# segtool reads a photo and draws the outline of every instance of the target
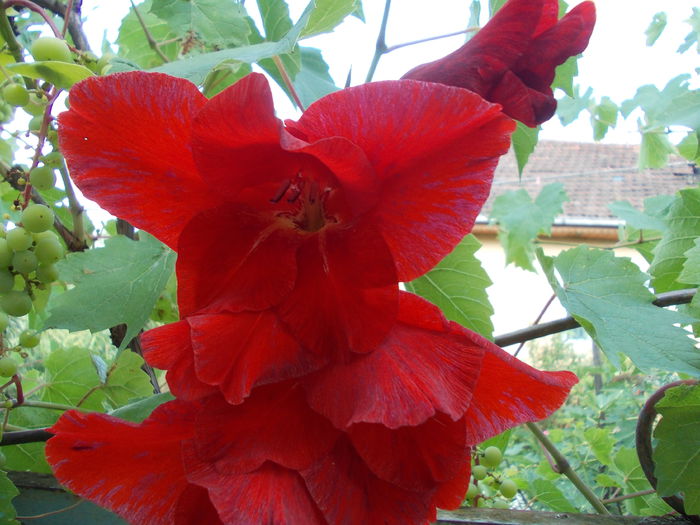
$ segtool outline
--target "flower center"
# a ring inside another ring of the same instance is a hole
[[[312,232],[319,231],[328,222],[336,222],[334,218],[325,216],[324,203],[333,188],[327,187],[321,190],[318,181],[304,178],[300,171],[294,178],[283,181],[275,195],[270,201],[277,204],[284,199],[293,206],[293,210],[280,213],[280,215],[290,218],[296,227],[305,231]]]

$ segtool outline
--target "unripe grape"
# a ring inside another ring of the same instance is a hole
[[[3,332],[9,325],[9,318],[5,312],[0,311],[0,332]]]
[[[54,37],[39,37],[31,44],[30,51],[35,60],[40,61],[54,61],[73,62],[72,55],[68,46],[65,41]]]
[[[29,249],[33,243],[33,236],[24,228],[18,227],[7,232],[6,237],[7,247],[13,251],[21,251]]]
[[[487,467],[493,468],[498,466],[501,462],[503,457],[500,449],[494,446],[489,446],[484,450],[483,455],[480,461],[481,464]]]
[[[37,255],[31,250],[25,250],[14,253],[12,261],[12,266],[15,271],[23,274],[27,274],[35,270],[38,265]]]
[[[485,466],[481,465],[475,465],[472,469],[472,474],[475,480],[482,480],[487,477],[488,470]]]
[[[56,239],[45,238],[38,241],[34,251],[38,260],[41,264],[48,265],[52,264],[63,258],[65,251],[62,244]]]
[[[48,230],[53,224],[54,218],[54,214],[52,210],[46,206],[41,204],[31,204],[23,210],[21,217],[21,221],[24,228],[30,232],[37,233]]]
[[[517,486],[513,480],[506,479],[502,481],[499,489],[501,493],[504,497],[509,499],[514,497],[517,493]]]
[[[32,94],[30,97],[29,102],[22,107],[25,112],[33,116],[43,116],[46,107],[47,101]]]
[[[63,162],[63,158],[62,154],[58,151],[53,151],[42,157],[42,162],[46,165],[55,168],[57,168],[61,166]]]
[[[493,508],[499,509],[503,509],[505,510],[510,509],[510,505],[507,501],[500,499],[498,499],[493,502]]]
[[[36,279],[45,284],[49,284],[59,279],[59,272],[53,264],[43,265],[45,264],[40,264],[36,270]]]
[[[16,361],[10,357],[5,356],[5,357],[0,358],[0,377],[10,377],[16,374],[18,369],[18,366]]]
[[[30,174],[30,182],[37,190],[42,191],[50,190],[54,187],[56,180],[54,171],[51,167],[44,165],[45,166],[40,166],[33,169]]]
[[[40,342],[40,335],[37,331],[33,330],[26,330],[20,334],[19,339],[19,343],[22,347],[29,348],[33,348],[37,346]]]
[[[0,270],[0,293],[6,293],[12,290],[14,286],[15,278],[13,274],[6,270]]]
[[[4,239],[0,239],[0,268],[6,268],[11,265],[12,259],[13,251],[9,248],[7,240],[3,238]]]
[[[475,485],[471,483],[470,483],[467,490],[466,497],[469,499],[473,499],[474,497],[480,493],[479,488]]]
[[[28,294],[24,291],[13,290],[0,297],[0,307],[9,315],[16,317],[20,317],[30,312],[32,308],[32,301]]]
[[[33,132],[37,132],[38,133],[40,131],[43,120],[43,115],[40,115],[32,117],[28,124],[28,129]]]
[[[12,106],[18,107],[26,105],[29,101],[29,93],[23,85],[16,83],[12,83],[5,86],[2,91],[3,98]]]

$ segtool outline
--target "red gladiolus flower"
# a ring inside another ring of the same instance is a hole
[[[411,294],[401,293],[398,323],[384,344],[371,353],[355,355],[349,363],[335,363],[309,376],[258,387],[240,404],[232,405],[216,392],[196,402],[175,401],[164,404],[139,426],[102,415],[67,412],[51,430],[56,434],[47,444],[47,456],[59,480],[80,495],[120,514],[136,524],[185,523],[194,516],[211,516],[207,523],[263,523],[313,525],[352,523],[409,525],[430,523],[435,517],[435,507],[454,508],[460,504],[468,486],[471,447],[516,424],[545,418],[562,403],[577,378],[569,372],[540,372],[524,364],[482,338],[445,319],[436,307]]]
[[[595,23],[595,6],[591,1],[582,2],[558,21],[558,0],[509,0],[479,32],[458,50],[439,60],[418,66],[405,74],[403,78],[433,82],[465,88],[479,94],[487,100],[501,104],[505,113],[531,127],[535,127],[552,117],[556,109],[556,104],[551,87],[555,74],[555,68],[572,56],[579,54],[586,48]]]
[[[469,231],[488,193],[497,158],[507,150],[514,124],[493,105],[466,90],[414,81],[383,82],[342,90],[313,103],[297,122],[276,120],[268,83],[262,75],[251,74],[209,101],[188,81],[160,74],[126,73],[85,80],[71,89],[71,110],[60,115],[61,147],[75,181],[82,191],[109,211],[154,234],[177,251],[178,299],[182,322],[169,333],[192,338],[188,357],[171,358],[170,379],[193,368],[204,384],[221,386],[231,402],[240,402],[252,386],[295,377],[320,368],[331,359],[345,360],[349,353],[371,352],[386,336],[395,321],[398,304],[397,282],[415,278],[437,263]],[[234,331],[247,334],[216,355],[204,350],[222,339],[222,330]],[[176,390],[200,388],[177,380]],[[156,356],[157,346],[152,357],[154,366],[169,356]],[[260,326],[272,327],[267,334]]]

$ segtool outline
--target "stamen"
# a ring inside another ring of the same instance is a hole
[[[275,203],[279,202],[285,194],[289,188],[293,180],[289,179],[283,182],[273,198],[270,199],[270,202]]]

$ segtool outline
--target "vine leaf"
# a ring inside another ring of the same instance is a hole
[[[506,253],[506,263],[512,263],[526,270],[535,271],[532,261],[535,255],[535,248],[534,241],[538,234],[549,234],[555,217],[562,211],[562,205],[568,198],[561,183],[553,183],[543,187],[540,193],[533,202],[526,190],[509,191],[499,196],[495,199],[491,213],[491,218],[497,220],[500,226],[499,237]]]
[[[485,289],[493,283],[475,255],[481,244],[473,235],[468,235],[441,262],[425,275],[405,284],[407,290],[423,297],[439,307],[447,318],[488,338],[492,338],[493,326],[491,319],[493,311]]]
[[[517,121],[516,129],[511,138],[514,152],[518,168],[519,176],[521,176],[530,156],[534,151],[539,139],[540,126],[531,128]]]
[[[122,21],[116,42],[119,48],[120,59],[127,62],[119,64],[123,67],[112,68],[118,70],[122,69],[130,63],[142,68],[156,67],[164,62],[150,46],[145,36],[144,31],[133,8]],[[151,35],[156,42],[163,42],[176,39],[177,35],[173,32],[167,23],[156,16],[150,13],[151,0],[146,0],[137,7],[145,25]],[[180,46],[178,42],[174,41],[160,47],[161,52],[170,60],[175,60],[179,54]]]
[[[686,259],[683,265],[683,269],[678,278],[679,282],[696,285],[700,283],[700,237],[695,239],[694,246],[684,253]]]
[[[580,511],[564,496],[564,495],[561,491],[552,481],[543,479],[535,479],[533,482],[533,487],[535,492],[535,496],[537,500],[546,505],[555,511],[562,512],[576,513]]]
[[[655,472],[658,482],[657,491],[662,496],[669,496],[683,491],[685,512],[689,514],[700,514],[700,385],[682,385],[665,391],[663,398],[656,404],[656,410],[663,416],[656,428],[655,435],[658,443],[653,453]]]
[[[641,369],[646,370],[654,368],[686,373],[696,376],[700,376],[700,355],[688,333],[676,324],[687,324],[693,321],[691,317],[652,305],[655,296],[643,285],[649,278],[628,258],[619,258],[609,251],[580,246],[561,253],[554,258],[545,256],[541,251],[537,255],[552,287],[563,306],[586,330],[615,366],[620,366],[619,353],[626,355]]]
[[[141,241],[136,242],[122,236],[107,239],[105,247],[69,255],[57,265],[62,279],[75,284],[75,287],[53,298],[49,307],[50,314],[44,326],[55,328],[64,328],[72,331],[85,330],[96,332],[123,323],[127,324],[127,331],[120,348],[124,348],[146,323],[155,304],[173,271],[175,258],[175,253],[151,236],[141,232]]]
[[[8,477],[6,472],[0,470],[0,524],[5,525],[19,525],[19,521],[15,520],[16,514],[15,508],[12,504],[12,499],[18,495],[19,495],[19,490]]]
[[[306,38],[323,33],[331,31],[347,16],[357,11],[361,4],[358,0],[316,0],[315,5],[308,23],[306,27],[303,31],[301,37]]]

